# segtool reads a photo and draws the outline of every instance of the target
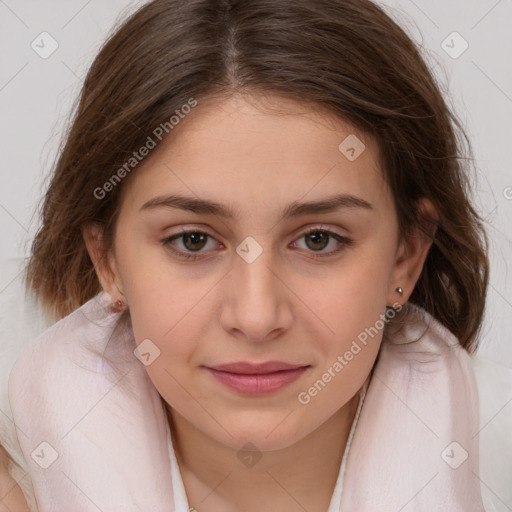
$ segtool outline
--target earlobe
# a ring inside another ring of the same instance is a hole
[[[408,300],[421,274],[423,267],[437,230],[438,216],[436,209],[430,200],[423,198],[417,202],[418,220],[418,224],[411,227],[405,237],[401,242],[396,258],[395,265],[390,283],[390,289],[387,300],[388,304],[398,303],[402,305]],[[397,289],[401,289],[402,293]]]
[[[114,259],[110,253],[105,256],[103,241],[103,230],[101,225],[97,223],[92,223],[83,228],[83,236],[90,258],[93,263],[97,276],[103,289],[111,296],[114,301],[122,298],[122,294],[117,282],[118,278]]]

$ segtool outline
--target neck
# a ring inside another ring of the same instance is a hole
[[[176,411],[166,405],[173,445],[190,506],[201,512],[218,511],[227,512],[243,510],[248,511],[275,510],[323,512],[328,508],[338,475],[343,455],[359,401],[359,392],[353,398],[318,428],[296,443],[284,449],[265,452],[256,464],[245,467],[237,459],[238,451],[215,440],[203,433]]]

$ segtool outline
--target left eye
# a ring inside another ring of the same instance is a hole
[[[173,253],[182,258],[189,260],[196,260],[202,258],[202,249],[207,245],[208,239],[214,240],[215,239],[205,232],[190,230],[192,231],[184,231],[161,240],[162,245],[166,247]],[[301,235],[298,240],[302,238],[306,239],[306,249],[310,249],[311,252],[320,254],[313,254],[313,257],[323,257],[330,256],[339,252],[344,248],[352,243],[350,239],[332,231],[318,228],[313,228]],[[330,251],[323,251],[333,239],[336,243],[337,247]],[[175,241],[180,241],[184,247],[177,249],[173,248]],[[297,242],[292,244],[296,246]]]
[[[315,254],[314,257],[323,257],[330,256],[337,253],[347,246],[353,241],[332,231],[318,228],[312,228],[305,233],[298,239],[305,238],[307,248],[313,250],[314,253],[323,252],[320,254]],[[331,240],[335,241],[336,248],[331,251],[321,251],[328,245]]]

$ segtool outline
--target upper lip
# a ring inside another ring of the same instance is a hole
[[[261,363],[242,362],[238,362],[214,366],[209,368],[220,371],[243,374],[265,374],[283,370],[291,370],[304,367],[309,365],[292,364],[278,361],[269,361]]]

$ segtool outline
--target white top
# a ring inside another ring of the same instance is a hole
[[[358,407],[348,436],[337,479],[335,486],[327,512],[339,512],[343,487],[343,482],[348,455],[351,443],[356,427],[360,413],[363,404],[370,378],[368,378],[361,389]],[[189,504],[174,449],[173,441],[169,426],[167,423],[168,446],[171,469],[172,484],[174,497],[174,507],[176,512],[188,512],[193,509]]]

